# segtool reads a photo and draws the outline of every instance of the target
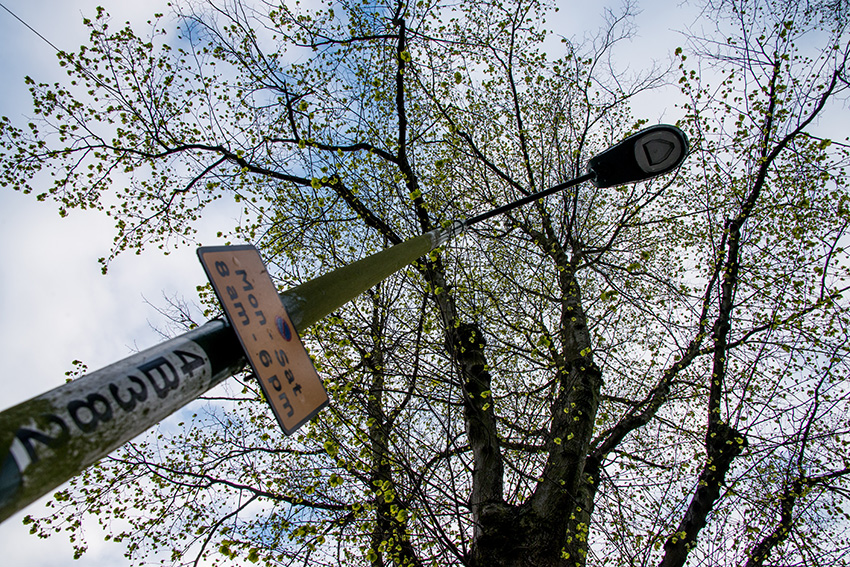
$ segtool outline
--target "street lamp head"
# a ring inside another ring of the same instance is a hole
[[[593,175],[591,182],[597,187],[603,188],[631,183],[651,178],[673,170],[681,164],[687,155],[688,149],[688,140],[683,131],[674,126],[661,124],[644,129],[590,159],[588,163],[588,173]]]
[[[530,194],[518,200],[484,212],[464,221],[457,222],[445,238],[458,234],[468,227],[500,214],[510,211],[526,204],[589,180],[600,188],[636,182],[668,172],[679,166],[687,155],[688,147],[687,137],[680,129],[669,125],[657,125],[645,129],[631,136],[589,160],[586,174],[564,182],[545,190]]]

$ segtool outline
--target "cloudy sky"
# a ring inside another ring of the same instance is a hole
[[[42,202],[3,187],[0,191],[0,351],[5,363],[0,380],[0,411],[62,384],[73,359],[80,359],[93,371],[161,341],[152,327],[164,325],[161,315],[145,301],[164,306],[163,294],[194,300],[194,287],[206,280],[193,248],[184,247],[165,257],[153,251],[142,255],[123,255],[113,262],[108,276],[101,276],[97,258],[107,255],[114,231],[108,218],[93,212],[75,211],[66,219],[59,218],[55,204]],[[24,124],[31,110],[23,77],[28,74],[41,83],[63,80],[52,47],[0,6],[0,114]],[[118,22],[129,21],[141,24],[157,11],[168,12],[164,0],[137,2],[103,0],[0,0],[2,4],[61,49],[73,50],[87,39],[81,20],[100,3]],[[25,513],[41,514],[43,503],[39,502],[0,525],[0,546],[3,566],[51,567],[69,565],[73,551],[62,534],[44,541],[29,535],[21,520]],[[646,0],[637,19],[638,33],[632,44],[636,67],[642,67],[650,59],[666,60],[681,40],[673,30],[684,27],[692,17],[679,9],[661,8]],[[601,8],[587,9],[588,3],[562,0],[556,30],[567,37],[594,31],[601,23]],[[122,546],[104,542],[95,525],[88,530],[90,551],[73,565],[88,567],[125,565]],[[226,211],[217,218],[206,218],[200,236],[202,245],[217,244],[213,236],[218,224],[228,221]],[[664,108],[657,103],[646,117],[655,123]],[[663,118],[674,122],[676,112],[668,112]]]
[[[146,301],[163,306],[163,294],[194,299],[194,288],[206,278],[192,248],[183,248],[168,256],[154,253],[119,257],[110,268],[109,276],[101,276],[96,259],[107,254],[113,233],[112,224],[105,216],[86,211],[74,211],[67,219],[60,218],[54,203],[37,203],[33,197],[4,188],[0,192],[0,355],[5,363],[1,378],[0,409],[4,409],[62,384],[75,359],[82,360],[93,371],[161,341],[151,325],[163,327],[163,319]],[[30,113],[30,104],[23,78],[26,74],[44,83],[62,79],[53,48],[0,7],[0,75],[2,79],[0,113],[21,124]],[[90,15],[97,4],[104,4],[117,21],[145,21],[155,10],[164,11],[165,1],[117,2],[86,0],[2,0],[2,4],[61,49],[73,50],[88,37],[81,22],[83,14]],[[6,566],[51,567],[68,565],[72,560],[72,551],[65,535],[39,541],[20,523],[24,513],[40,513],[44,505],[39,501],[0,525],[1,563]],[[126,565],[121,546],[105,543],[93,524],[89,531],[90,552],[74,564],[83,567]],[[214,238],[205,238],[204,244],[214,244]]]

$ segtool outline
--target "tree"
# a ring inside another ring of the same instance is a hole
[[[270,564],[521,565],[838,564],[847,548],[847,368],[846,250],[848,145],[818,135],[818,121],[847,92],[847,20],[842,2],[738,1],[705,4],[718,32],[677,50],[683,126],[691,137],[693,154],[679,175],[607,190],[587,184],[514,213],[423,259],[303,333],[333,404],[297,436],[281,439],[250,375],[204,403],[176,431],[162,430],[126,446],[55,495],[52,516],[28,520],[41,536],[67,527],[77,539],[82,516],[96,515],[137,561],[169,549],[173,563],[248,561]],[[627,78],[613,68],[613,50],[629,33],[629,7],[590,43],[552,45],[542,23],[552,8],[533,0],[447,4],[425,0],[415,3],[254,6],[238,2],[188,4],[177,9],[174,29],[158,14],[144,38],[128,27],[113,31],[103,10],[90,20],[91,42],[77,53],[59,53],[70,83],[45,86],[30,80],[38,120],[21,130],[3,118],[3,184],[31,192],[43,171],[52,171],[56,183],[37,198],[58,200],[62,209],[100,207],[117,220],[113,254],[191,237],[192,224],[213,200],[232,196],[245,212],[232,237],[257,242],[284,288],[404,239],[582,173],[588,158],[643,125],[627,106],[636,93],[662,86],[669,75],[659,68]],[[116,191],[116,172],[129,173],[132,183]]]

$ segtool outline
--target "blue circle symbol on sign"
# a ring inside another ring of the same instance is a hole
[[[287,341],[290,341],[292,338],[292,332],[288,324],[281,316],[276,316],[276,322],[277,328],[282,337]]]

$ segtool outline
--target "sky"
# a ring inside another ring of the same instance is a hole
[[[59,217],[56,204],[36,201],[33,197],[2,187],[0,197],[0,354],[5,362],[1,378],[0,411],[62,384],[73,360],[81,360],[93,371],[161,341],[153,327],[164,327],[163,317],[147,303],[164,306],[163,294],[194,300],[196,286],[204,282],[205,276],[192,247],[184,247],[167,256],[156,253],[120,256],[111,264],[108,276],[101,275],[97,259],[108,254],[113,234],[112,221],[93,211],[74,211],[65,219]],[[0,113],[24,124],[31,107],[23,76],[30,75],[39,81],[50,82],[62,79],[53,48],[0,7],[0,76],[3,80]],[[117,21],[145,22],[156,10],[165,11],[165,1],[125,2],[85,0],[2,0],[3,4],[60,49],[74,50],[88,38],[81,17],[92,14],[96,5],[104,4]],[[26,513],[40,514],[44,508],[42,499],[0,525],[0,546],[3,566],[51,567],[71,564],[73,552],[65,534],[39,540],[20,522]],[[89,552],[73,564],[82,567],[126,565],[122,546],[104,542],[94,522],[89,522]],[[210,221],[202,239],[204,244],[217,244]]]
[[[89,211],[73,211],[68,218],[60,218],[55,204],[0,187],[0,355],[5,360],[0,382],[0,411],[65,383],[65,374],[79,358],[93,371],[162,341],[153,327],[164,327],[164,319],[153,306],[165,306],[163,295],[195,300],[195,287],[206,280],[193,247],[183,247],[164,257],[154,249],[141,255],[122,254],[111,264],[108,275],[102,276],[97,258],[107,255],[114,232],[112,224],[104,215]],[[22,78],[28,74],[40,82],[63,80],[52,48],[0,6],[0,113],[18,124],[26,123],[30,110],[29,94]],[[134,2],[111,0],[1,0],[2,4],[61,49],[74,50],[87,39],[82,17],[93,14],[95,6],[102,4],[117,22],[130,21],[142,25],[155,11],[168,12],[165,0]],[[73,551],[64,534],[40,541],[20,521],[26,513],[39,514],[44,510],[42,499],[0,525],[0,545],[3,567],[52,567],[69,565]],[[651,59],[666,60],[681,40],[674,30],[685,26],[690,14],[666,1],[644,1],[636,21],[638,28],[631,52],[635,67],[643,67]],[[601,23],[601,8],[586,9],[587,2],[561,0],[556,30],[567,36],[594,31]],[[104,542],[94,522],[87,524],[89,552],[72,564],[82,567],[126,565],[121,545]],[[232,224],[226,210],[210,211],[200,225],[199,245],[221,244],[213,235],[222,222]],[[668,122],[677,118],[656,98],[646,117],[655,123],[662,114]]]

